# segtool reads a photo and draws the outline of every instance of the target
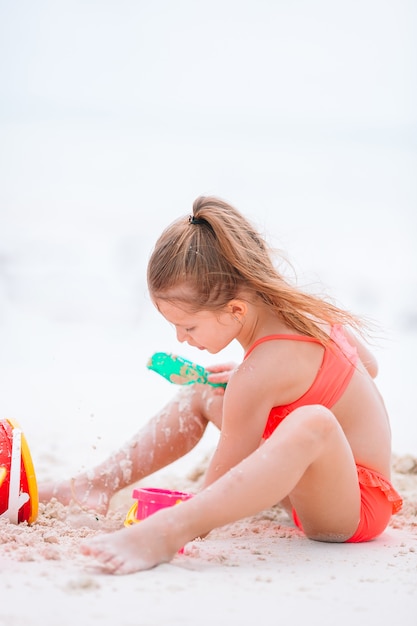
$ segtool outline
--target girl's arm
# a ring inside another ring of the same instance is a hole
[[[259,447],[267,418],[272,406],[271,400],[267,388],[268,382],[265,383],[265,374],[259,371],[256,375],[243,364],[234,372],[229,381],[224,395],[222,426],[219,442],[209,465],[205,478],[204,487],[212,483],[236,465]],[[267,381],[271,376],[266,376]]]

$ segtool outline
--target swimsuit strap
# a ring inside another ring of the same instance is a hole
[[[246,359],[253,350],[260,344],[267,341],[274,340],[282,340],[301,341],[317,343],[322,345],[320,341],[316,338],[302,335],[294,334],[275,334],[271,335],[265,336],[255,341],[245,354],[244,359]]]
[[[285,405],[276,406],[271,409],[263,434],[263,439],[267,439],[288,414],[299,407],[311,404],[319,404],[331,409],[344,392],[354,373],[358,359],[357,349],[348,340],[344,333],[343,328],[340,324],[334,324],[331,328],[329,337],[330,341],[328,345],[323,344],[319,339],[312,337],[296,334],[281,334],[265,336],[255,341],[246,353],[244,359],[261,343],[271,340],[278,340],[301,341],[320,344],[324,350],[322,362],[318,370],[315,378],[309,389],[297,399]]]

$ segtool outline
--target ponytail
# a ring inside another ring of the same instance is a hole
[[[172,301],[194,312],[201,310],[222,310],[230,300],[237,298],[247,299],[253,302],[261,300],[270,307],[286,324],[297,332],[317,338],[325,343],[329,339],[318,322],[347,324],[359,330],[362,324],[356,317],[321,298],[304,292],[290,283],[278,272],[272,260],[272,254],[265,241],[248,220],[229,204],[215,197],[199,197],[194,201],[191,215],[177,220],[166,229],[157,241],[149,261],[147,278],[149,290],[152,298]]]

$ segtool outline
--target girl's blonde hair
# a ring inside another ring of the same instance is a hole
[[[357,317],[321,298],[304,292],[282,276],[273,264],[271,252],[265,241],[239,212],[229,204],[215,197],[199,197],[194,202],[192,215],[178,219],[167,228],[158,239],[149,261],[147,276],[149,290],[152,298],[172,302],[194,312],[202,310],[220,311],[233,299],[238,298],[264,302],[290,327],[297,332],[328,342],[328,335],[322,330],[320,322],[347,324],[360,330],[362,324]]]

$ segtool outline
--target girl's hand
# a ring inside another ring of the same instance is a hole
[[[238,364],[230,362],[230,363],[221,364],[209,366],[206,366],[206,370],[209,374],[208,379],[210,382],[217,383],[228,383],[231,376]],[[224,394],[225,389],[221,387],[216,387],[215,390],[220,395]]]

